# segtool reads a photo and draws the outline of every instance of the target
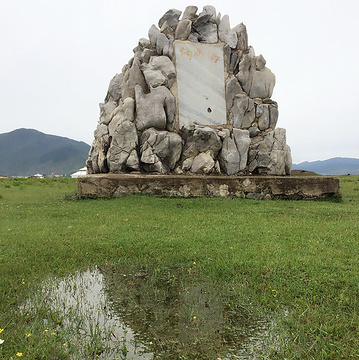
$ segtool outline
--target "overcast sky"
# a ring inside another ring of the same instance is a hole
[[[0,134],[20,128],[32,128],[48,134],[63,136],[91,144],[99,115],[99,105],[106,95],[109,82],[116,73],[120,73],[122,68],[133,55],[132,50],[142,37],[148,38],[148,30],[167,10],[174,8],[184,11],[187,5],[197,5],[200,12],[204,5],[212,5],[223,15],[228,13],[232,27],[242,22],[247,26],[249,41],[257,55],[262,54],[265,58],[268,66],[276,76],[276,84],[272,98],[279,104],[279,118],[277,126],[287,128],[287,142],[292,150],[293,162],[321,160],[339,156],[359,158],[359,119],[355,112],[358,97],[359,71],[358,61],[359,57],[359,0],[303,0],[299,1],[279,0],[239,0],[202,2],[137,0],[132,2],[117,0],[0,0]]]

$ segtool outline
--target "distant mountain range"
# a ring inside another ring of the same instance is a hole
[[[11,176],[30,176],[38,173],[46,175],[53,174],[67,176],[84,166],[89,152],[90,147],[88,144],[63,137],[45,134],[36,130],[21,128],[8,133],[0,134],[0,175]]]
[[[0,134],[0,175],[11,176],[30,176],[37,173],[48,175],[54,174],[68,176],[84,166],[90,149],[90,145],[64,137],[45,134],[36,130],[30,129],[18,129],[11,132]],[[292,170],[300,170],[311,171],[323,175],[346,175],[348,174],[359,175],[359,159],[353,158],[345,158],[337,157],[322,161],[304,162],[292,165]]]
[[[353,158],[345,158],[337,157],[326,160],[322,161],[304,162],[297,164],[292,164],[292,170],[301,170],[312,171],[318,174],[325,175],[345,175],[349,174],[354,175],[359,175],[359,159]]]

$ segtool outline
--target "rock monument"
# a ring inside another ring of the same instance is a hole
[[[291,170],[291,153],[286,141],[286,129],[276,128],[278,117],[278,104],[271,99],[276,77],[266,66],[266,59],[261,55],[256,56],[253,47],[248,45],[247,29],[243,23],[231,28],[228,15],[221,16],[213,6],[205,6],[199,14],[196,6],[188,6],[183,13],[175,9],[168,10],[158,22],[158,26],[152,25],[148,33],[148,39],[141,38],[134,50],[134,55],[122,69],[121,73],[114,76],[110,83],[104,103],[100,103],[100,119],[94,134],[94,139],[87,162],[88,174],[133,172],[169,174],[244,175],[289,175]]]

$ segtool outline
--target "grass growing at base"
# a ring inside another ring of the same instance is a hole
[[[195,199],[156,198],[145,196],[130,196],[108,200],[77,200],[64,196],[76,192],[76,181],[71,179],[0,179],[0,327],[1,331],[0,358],[15,359],[21,352],[26,359],[71,359],[71,351],[63,346],[62,338],[43,336],[45,330],[41,314],[20,314],[19,307],[48,278],[66,276],[78,270],[107,266],[142,271],[159,277],[172,272],[183,282],[205,282],[213,285],[225,297],[233,297],[252,312],[276,319],[275,344],[260,355],[269,359],[355,359],[359,357],[359,176],[341,177],[342,202],[292,201],[263,201],[209,198]]]

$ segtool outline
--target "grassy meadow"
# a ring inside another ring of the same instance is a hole
[[[125,344],[118,348],[118,353],[105,357],[99,326],[85,334],[80,317],[70,331],[62,312],[49,305],[51,301],[50,290],[44,290],[44,284],[53,284],[78,272],[97,269],[105,276],[109,299],[129,326],[138,332],[146,351],[159,359],[359,359],[359,176],[343,176],[340,183],[343,199],[338,202],[325,201],[257,200],[209,198],[167,198],[143,196],[129,196],[113,199],[76,199],[76,179],[0,179],[0,359],[93,359],[98,358],[131,359]],[[260,323],[260,318],[265,324],[264,340],[252,346],[247,340],[245,355],[240,357],[229,345],[245,322]],[[76,332],[88,339],[80,344]],[[37,305],[26,306],[37,295]],[[243,310],[247,315],[238,315]]]

